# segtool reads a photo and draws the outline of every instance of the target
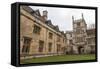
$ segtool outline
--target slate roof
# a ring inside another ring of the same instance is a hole
[[[57,31],[59,31],[59,29],[58,25],[54,26],[51,21],[52,20],[48,20],[44,23],[46,24],[53,29]]]
[[[27,6],[22,6],[22,8],[26,11],[30,13],[34,12],[35,11],[31,8]]]
[[[33,10],[31,7],[27,6],[22,6],[23,9],[28,12],[32,15],[34,16],[34,14],[38,15],[40,20],[43,20],[44,19],[43,16],[42,17],[40,13],[38,8],[38,10]],[[58,32],[59,32],[64,35],[64,32],[63,32],[59,30],[59,26],[58,25],[54,26],[51,21],[52,20],[47,20],[46,19],[45,24]]]

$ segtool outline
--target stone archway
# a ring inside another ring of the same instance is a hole
[[[79,54],[83,54],[84,52],[84,48],[81,46],[78,47],[78,52]]]

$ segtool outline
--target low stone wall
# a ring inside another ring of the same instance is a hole
[[[20,56],[21,61],[23,59],[25,59],[36,58],[43,57],[54,56],[61,55],[65,55],[62,53],[52,53],[48,54],[24,54]]]

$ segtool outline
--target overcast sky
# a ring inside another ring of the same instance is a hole
[[[72,26],[72,16],[74,16],[74,19],[79,19],[83,17],[81,17],[83,12],[84,19],[86,20],[87,25],[94,24],[95,22],[95,10],[83,9],[77,9],[73,8],[75,9],[71,8],[63,8],[49,7],[44,7],[34,6],[30,6],[31,8],[35,10],[39,9],[42,16],[43,14],[42,15],[43,10],[47,10],[48,12],[48,19],[50,19],[51,20],[53,25],[58,25],[60,30],[65,32],[66,31],[72,30],[73,29]]]

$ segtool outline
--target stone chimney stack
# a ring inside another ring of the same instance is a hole
[[[44,12],[43,10],[43,16],[46,21],[48,17],[48,13],[46,9]]]

